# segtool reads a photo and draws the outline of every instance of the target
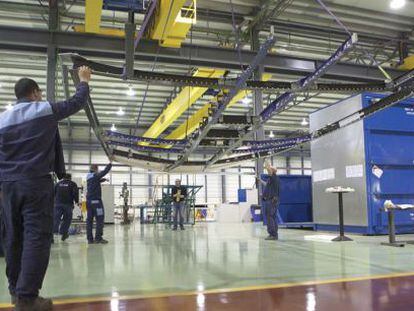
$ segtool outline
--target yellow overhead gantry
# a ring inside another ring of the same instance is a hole
[[[184,139],[188,135],[192,133],[198,129],[205,118],[209,117],[209,111],[211,107],[211,103],[207,103],[190,117],[189,119],[178,127],[167,136],[166,135],[165,139]],[[238,92],[228,105],[227,108],[228,108],[234,105],[238,102],[250,95],[252,91],[247,90],[243,90]],[[271,79],[272,75],[270,74],[262,74],[262,81],[267,81]],[[220,94],[210,101],[213,102],[218,102],[219,98],[217,98],[223,94]]]
[[[159,0],[156,10],[154,20],[152,24],[153,26],[149,32],[149,38],[158,41],[160,45],[165,47],[180,48],[182,43],[185,39],[192,25],[196,23],[196,0],[191,0],[189,6],[184,6],[188,0]],[[72,28],[77,32],[81,32],[94,33],[114,36],[125,37],[125,31],[122,29],[101,27],[101,21],[103,4],[103,0],[85,0],[85,25],[77,25]]]
[[[412,55],[404,59],[404,61],[402,65],[398,67],[398,69],[405,70],[413,70],[414,68],[414,55]]]
[[[177,48],[181,47],[181,44],[185,39],[192,25],[196,23],[196,0],[191,0],[190,6],[184,6],[187,0],[160,0],[156,12],[155,24],[150,33],[150,38],[158,41],[161,46]]]
[[[188,86],[183,88],[181,92],[177,96],[167,107],[156,120],[148,130],[144,133],[144,137],[152,138],[156,138],[162,133],[176,120],[199,99],[209,88],[203,87],[190,87]],[[217,78],[222,76],[225,72],[225,70],[221,70],[206,68],[200,68],[192,75],[196,77]],[[139,143],[142,145],[148,145],[148,143]]]

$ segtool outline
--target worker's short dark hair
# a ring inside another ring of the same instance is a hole
[[[96,164],[92,164],[90,167],[90,171],[93,171],[98,170],[98,165]]]
[[[15,87],[15,94],[17,99],[19,100],[29,96],[35,91],[39,91],[40,89],[38,85],[34,80],[27,78],[21,78],[16,82]]]
[[[72,179],[72,175],[68,173],[65,175],[65,177],[66,179],[71,180]]]

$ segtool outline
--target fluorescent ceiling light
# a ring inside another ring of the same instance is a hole
[[[248,97],[246,97],[242,99],[242,103],[245,105],[249,105],[251,103],[251,99]]]
[[[131,85],[130,85],[128,90],[127,90],[126,94],[131,97],[135,96],[136,93],[135,92]]]
[[[301,123],[302,126],[307,126],[309,123],[306,118],[303,118],[302,122]]]
[[[115,125],[116,124],[112,124],[111,131],[117,131],[117,129]]]
[[[270,131],[269,136],[269,138],[274,138],[275,136],[273,132],[274,131]]]
[[[406,4],[406,0],[391,0],[390,4],[390,8],[396,10],[403,8]]]
[[[125,115],[125,111],[121,108],[119,108],[119,110],[115,113],[119,116],[121,116]]]

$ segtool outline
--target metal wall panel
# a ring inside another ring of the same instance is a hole
[[[313,179],[313,216],[315,224],[328,225],[338,225],[338,199],[336,194],[329,194],[325,192],[325,188],[336,186],[348,186],[354,188],[357,192],[344,195],[344,211],[345,225],[350,226],[367,226],[367,203],[365,176],[365,152],[363,130],[363,123],[359,122],[315,140],[311,142],[311,147]],[[310,129],[312,131],[337,120],[351,113],[356,111],[362,107],[361,94],[347,99],[325,109],[320,110],[310,115]],[[346,178],[346,166],[351,166],[354,165],[363,165],[362,177]],[[319,181],[315,179],[315,172],[334,168],[335,175],[334,179]]]

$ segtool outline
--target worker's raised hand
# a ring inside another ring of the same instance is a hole
[[[91,74],[92,72],[90,68],[86,66],[82,66],[78,68],[78,75],[81,82],[85,82],[89,83],[89,82],[91,79]]]

